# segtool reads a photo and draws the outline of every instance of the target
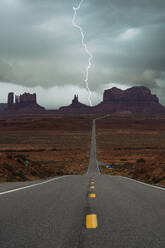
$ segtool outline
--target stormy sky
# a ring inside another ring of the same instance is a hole
[[[13,91],[17,94],[25,92],[36,92],[38,97],[38,102],[48,108],[53,108],[70,103],[74,93],[79,94],[79,99],[84,103],[88,103],[88,95],[83,80],[88,58],[81,45],[81,37],[79,31],[72,26],[73,11],[72,7],[78,5],[79,0],[0,0],[0,102],[5,102],[8,91]],[[77,23],[82,26],[85,34],[85,40],[94,57],[92,66],[89,77],[89,86],[92,92],[92,101],[95,105],[101,100],[104,89],[114,86],[125,89],[131,86],[140,85],[149,87],[153,93],[157,93],[162,104],[165,104],[165,48],[165,1],[161,0],[84,0],[81,10],[78,13]]]

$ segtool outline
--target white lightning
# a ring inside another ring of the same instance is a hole
[[[92,105],[92,103],[91,98],[92,94],[89,88],[88,80],[89,78],[89,71],[91,67],[92,63],[93,56],[91,52],[89,50],[86,43],[85,42],[85,37],[82,27],[80,26],[76,23],[77,11],[80,10],[81,7],[84,1],[85,0],[81,0],[79,4],[78,3],[78,7],[73,7],[74,13],[72,21],[73,26],[80,30],[82,41],[82,46],[83,46],[85,51],[89,57],[88,62],[88,64],[86,68],[86,73],[84,81],[85,83],[86,88],[88,92],[88,98],[90,105],[91,107]]]

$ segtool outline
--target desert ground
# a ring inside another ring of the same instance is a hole
[[[11,181],[34,180],[40,178],[52,177],[52,176],[72,174],[82,174],[86,172],[88,165],[90,145],[92,122],[92,118],[87,116],[20,116],[10,117],[0,118],[0,182]],[[28,167],[27,165],[28,160]]]
[[[97,144],[98,160],[103,163],[103,166],[100,166],[102,173],[114,175],[118,175],[127,176],[144,182],[158,185],[165,186],[165,117],[154,117],[132,116],[110,116],[96,121]],[[105,164],[113,167],[111,168],[106,168]]]
[[[92,115],[70,116],[55,116],[51,115],[45,116],[40,116],[28,115],[26,116],[17,116],[0,118],[0,182],[13,181],[20,181],[33,180],[61,175],[74,174],[84,174],[87,170],[89,158],[91,137],[92,119],[97,117]],[[153,117],[114,115],[96,121],[96,129],[97,159],[101,162],[100,169],[103,174],[120,175],[130,177],[145,182],[162,186],[165,186],[165,117]],[[112,166],[112,169],[106,168],[106,164]]]

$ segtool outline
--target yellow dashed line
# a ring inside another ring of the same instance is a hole
[[[95,187],[94,186],[90,186],[90,189],[94,189]]]
[[[91,184],[95,184],[95,182],[91,182]]]
[[[86,218],[86,228],[89,229],[94,229],[98,227],[97,218],[98,217],[94,214],[89,214],[91,215],[87,215]]]
[[[88,197],[92,198],[96,198],[96,194],[92,193],[88,195],[90,196]]]

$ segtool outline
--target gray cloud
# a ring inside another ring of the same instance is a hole
[[[0,61],[0,81],[5,81],[9,79],[9,75],[11,74],[11,70],[12,70],[11,66],[5,62],[1,60]]]
[[[78,23],[83,26],[86,36],[86,41],[94,56],[93,65],[90,74],[89,83],[91,90],[97,94],[101,95],[104,88],[113,83],[122,86],[143,85],[157,91],[163,102],[163,98],[160,92],[165,89],[165,49],[164,51],[165,37],[164,33],[165,27],[165,2],[161,0],[141,0],[137,1],[133,0],[113,0],[109,1],[105,0],[95,0],[91,1],[85,0],[77,19]],[[84,86],[83,80],[85,68],[87,61],[87,57],[81,46],[81,39],[79,31],[72,27],[71,21],[73,13],[72,7],[77,1],[57,0],[1,0],[0,17],[1,15],[0,30],[0,81],[27,87],[42,87],[46,90],[53,87],[63,87],[76,86],[83,90]]]

